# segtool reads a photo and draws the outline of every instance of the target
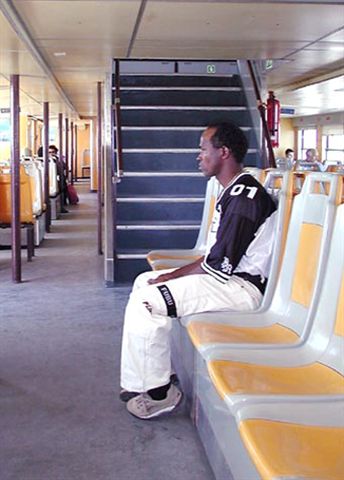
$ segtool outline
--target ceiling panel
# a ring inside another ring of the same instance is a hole
[[[195,46],[199,40],[202,45],[206,45],[207,41],[220,43],[227,46],[229,50],[242,42],[265,43],[271,43],[276,42],[282,45],[286,42],[294,42],[306,45],[335,30],[342,26],[343,20],[342,16],[343,10],[341,6],[331,5],[315,5],[311,8],[307,5],[269,4],[262,3],[253,5],[248,4],[212,2],[211,4],[200,2],[167,2],[156,1],[148,2],[138,34],[133,55],[140,55],[140,42],[156,41],[171,45],[182,40],[188,47],[190,41]]]
[[[313,92],[313,105],[309,105],[312,95],[302,104],[302,95],[288,91],[287,85],[336,69],[343,58],[344,42],[344,30],[339,30],[343,23],[344,13],[343,5],[309,2],[254,1],[166,0],[148,0],[131,51],[131,57],[228,59],[233,58],[276,59],[275,68],[268,73],[268,88],[279,89],[283,103],[296,106],[300,115],[315,109],[328,109],[340,102],[326,101],[326,96]],[[13,3],[25,24],[38,49],[80,115],[91,116],[96,114],[96,86],[111,68],[111,57],[126,58],[142,1],[134,0],[14,0]],[[31,56],[0,14],[0,73],[19,73],[24,76],[21,80],[21,87],[28,94],[26,103],[30,109],[33,102],[40,110],[42,101],[49,100],[53,114],[69,112],[52,83]],[[318,89],[326,89],[325,85],[319,85]]]

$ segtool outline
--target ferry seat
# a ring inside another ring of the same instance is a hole
[[[343,453],[344,439],[344,398],[330,399],[318,403],[304,402],[274,404],[268,403],[243,407],[236,418],[241,437],[251,459],[263,480],[290,479],[305,479],[342,480],[344,476],[344,457]]]
[[[344,205],[340,205],[337,210],[336,219],[325,271],[322,280],[322,286],[311,330],[305,342],[292,349],[282,349],[277,347],[269,349],[254,348],[250,350],[234,351],[230,349],[214,352],[208,358],[208,372],[217,391],[232,411],[241,402],[257,402],[269,396],[275,401],[293,397],[298,397],[316,400],[329,396],[344,395],[344,244],[343,240],[344,224]]]
[[[243,168],[243,171],[252,175],[256,180],[262,184],[264,183],[266,172],[265,170],[257,167],[250,167],[248,166]]]
[[[30,178],[32,196],[33,208],[33,213],[36,218],[42,214],[43,210],[43,190],[41,180],[41,176],[38,168],[36,164],[33,160],[25,160],[23,163],[26,172]]]
[[[31,261],[34,254],[34,226],[35,220],[33,212],[33,207],[30,177],[26,172],[24,166],[20,164],[20,219],[21,227],[27,229],[27,243],[28,261]],[[0,224],[1,228],[7,228],[11,226],[12,215],[11,198],[11,167],[0,167]]]
[[[58,179],[57,165],[55,161],[51,159],[49,159],[49,196],[53,198],[55,198],[58,194],[59,192]]]
[[[39,173],[41,189],[42,205],[43,211],[47,210],[46,209],[46,205],[44,201],[44,165],[42,161],[40,160],[35,159],[34,162],[37,168]]]
[[[262,311],[250,312],[209,312],[191,315],[181,319],[181,323],[186,327],[192,343],[206,360],[209,351],[226,351],[230,344],[230,348],[252,348],[256,343],[270,348],[275,344],[292,346],[304,340],[309,333],[318,302],[324,274],[337,206],[340,202],[342,184],[336,175],[317,172],[307,175],[301,193],[294,198],[285,248],[280,271],[270,305]],[[319,193],[318,182],[330,184],[327,192]]]
[[[205,254],[207,237],[216,203],[217,198],[221,188],[221,186],[217,180],[213,177],[208,180],[207,185],[200,229],[197,240],[194,247],[191,249],[176,249],[156,250],[150,251],[147,255],[147,261],[153,270],[157,270],[173,268],[177,268],[193,262]]]

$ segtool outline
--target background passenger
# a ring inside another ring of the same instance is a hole
[[[67,188],[66,171],[66,167],[65,163],[62,158],[58,155],[58,148],[54,145],[49,145],[49,157],[55,161],[57,165],[57,170],[61,180],[60,186],[61,190],[61,213],[69,213],[64,207],[67,203]]]
[[[245,134],[237,127],[227,122],[208,126],[200,139],[199,168],[207,178],[215,176],[224,188],[217,201],[205,256],[191,264],[174,270],[143,273],[137,277],[126,308],[122,344],[121,373],[121,399],[127,402],[127,410],[137,418],[148,419],[173,410],[181,400],[182,394],[178,388],[170,382],[171,368],[169,337],[173,319],[177,317],[206,311],[225,310],[243,311],[256,309],[261,302],[269,270],[274,236],[275,204],[265,190],[250,174],[242,172],[244,159],[248,147]]]
[[[277,168],[284,170],[290,170],[293,168],[294,160],[294,151],[291,149],[286,149],[285,152],[285,157],[283,158],[277,158],[276,160],[276,164]]]

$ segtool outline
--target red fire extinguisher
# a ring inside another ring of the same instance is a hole
[[[273,91],[269,91],[269,96],[267,100],[267,123],[272,145],[274,147],[279,147],[280,123],[280,103],[275,97]]]

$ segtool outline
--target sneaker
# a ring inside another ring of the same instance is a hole
[[[120,400],[126,403],[127,402],[131,399],[141,394],[138,392],[129,391],[125,389],[121,389],[119,396]]]
[[[182,398],[182,393],[176,386],[172,384],[167,393],[167,397],[165,399],[157,401],[152,399],[147,393],[143,393],[136,396],[127,402],[127,408],[128,412],[138,418],[143,419],[150,419],[161,415],[161,414],[170,412],[175,409],[180,402]]]
[[[121,389],[120,392],[119,396],[120,400],[126,403],[127,402],[131,399],[139,395],[141,393],[139,392],[129,391],[125,389]],[[179,381],[177,376],[174,372],[170,377],[170,382],[173,384],[178,386],[179,385]]]

